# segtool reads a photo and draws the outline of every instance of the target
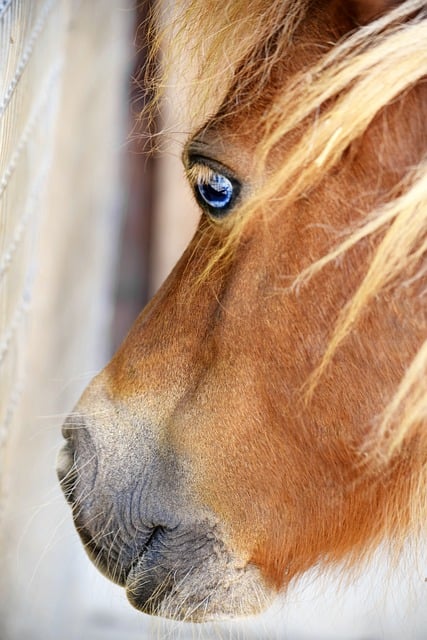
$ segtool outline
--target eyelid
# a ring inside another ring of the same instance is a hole
[[[187,175],[192,184],[192,176],[197,175],[197,171],[204,172],[207,172],[201,175],[204,177],[216,173],[222,174],[234,183],[240,184],[240,182],[232,170],[225,165],[211,158],[202,155],[189,152],[184,159],[184,163]],[[200,177],[199,173],[198,177]]]
[[[212,168],[205,164],[195,163],[188,167],[186,173],[190,184],[195,185],[200,182],[206,184],[208,184],[213,175],[216,173]]]

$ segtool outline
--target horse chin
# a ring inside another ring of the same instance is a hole
[[[222,620],[259,613],[269,606],[276,595],[265,584],[256,567],[249,564],[242,568],[223,552],[206,557],[202,562],[175,564],[159,561],[158,552],[156,546],[160,539],[154,536],[152,546],[148,547],[129,571],[125,586],[129,602],[137,609],[145,613],[175,620],[191,622],[205,622],[213,620]]]
[[[200,531],[179,533],[177,538],[184,539],[182,546],[176,543],[175,532],[168,531],[161,527],[155,527],[139,555],[129,564],[119,551],[110,549],[107,554],[90,540],[87,531],[75,524],[90,559],[104,576],[125,589],[129,602],[141,612],[175,620],[191,622],[205,622],[213,620],[221,620],[260,613],[271,603],[275,595],[264,582],[257,567],[250,564],[243,565],[212,533],[200,535]],[[194,553],[189,556],[187,544],[192,540],[194,545]]]
[[[130,559],[119,549],[110,548],[108,552],[95,544],[87,530],[76,521],[76,527],[88,556],[100,572],[111,581],[125,588],[128,600],[135,608],[144,613],[187,622],[206,622],[212,620],[221,620],[260,613],[270,605],[276,594],[265,583],[257,567],[249,563],[245,564],[231,553],[211,530],[201,531],[197,526],[195,531],[169,531],[161,527],[155,527],[140,552]]]

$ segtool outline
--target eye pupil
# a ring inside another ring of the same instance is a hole
[[[198,191],[202,199],[207,205],[213,209],[226,209],[233,197],[233,183],[225,176],[218,173],[212,173],[207,182],[198,182],[197,187]]]

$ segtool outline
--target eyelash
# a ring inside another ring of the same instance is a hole
[[[187,174],[197,202],[212,218],[219,219],[225,217],[231,210],[235,204],[240,192],[240,186],[239,182],[229,175],[228,171],[224,170],[220,167],[214,168],[203,162],[195,162],[190,167]]]

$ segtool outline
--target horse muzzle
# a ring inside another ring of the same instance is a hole
[[[125,588],[130,603],[143,612],[181,620],[203,621],[259,612],[271,599],[270,590],[265,586],[257,568],[230,549],[223,527],[216,516],[194,496],[191,470],[174,454],[148,416],[142,417],[113,404],[107,399],[94,396],[90,388],[63,427],[65,443],[58,456],[57,474],[65,496],[72,508],[74,523],[90,559],[106,577]]]

